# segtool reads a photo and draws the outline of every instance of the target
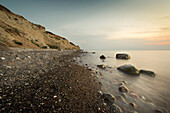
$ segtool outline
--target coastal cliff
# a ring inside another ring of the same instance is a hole
[[[6,8],[4,6],[0,5],[0,41],[4,43],[10,47],[29,48],[39,49],[42,48],[47,48],[63,50],[69,50],[73,49],[78,50],[80,49],[79,46],[74,45],[72,42],[70,42],[65,38],[52,33],[53,32],[47,31],[46,31],[45,27],[32,23],[23,17],[19,15],[15,14]]]

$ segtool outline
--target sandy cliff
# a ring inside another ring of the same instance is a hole
[[[76,50],[80,49],[79,47],[70,42],[66,39],[60,36],[54,34],[50,32],[45,30],[45,27],[30,22],[23,17],[19,15],[13,13],[2,5],[0,5],[0,41],[6,44],[11,47],[31,48],[50,48],[67,50],[70,49],[76,49]]]

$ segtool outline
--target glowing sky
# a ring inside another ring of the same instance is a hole
[[[60,35],[65,37],[69,40],[79,45],[83,49],[146,49],[170,49],[170,0],[1,0],[0,3],[15,13],[22,15],[26,18],[32,22],[40,24],[46,27],[46,29]]]

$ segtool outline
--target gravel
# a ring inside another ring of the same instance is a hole
[[[76,64],[74,57],[76,57],[80,54],[79,52],[71,51],[43,50],[24,49],[20,49],[16,48],[9,51],[0,52],[0,108],[0,112],[110,112],[104,101],[101,97],[100,88],[100,86],[94,76],[92,76],[91,72],[83,67]]]

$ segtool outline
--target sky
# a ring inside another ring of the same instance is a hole
[[[70,41],[78,45],[83,49],[88,50],[119,50],[158,49],[170,49],[170,0],[1,0],[0,4],[3,5],[15,13],[24,16],[28,20],[34,23],[39,24],[44,26],[47,30],[66,38]]]

